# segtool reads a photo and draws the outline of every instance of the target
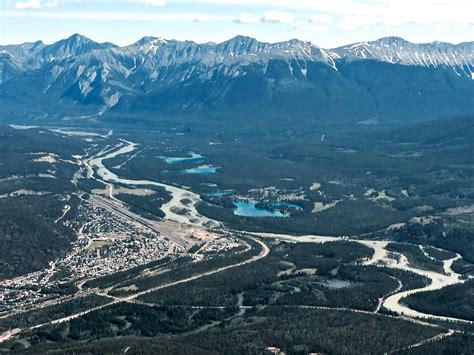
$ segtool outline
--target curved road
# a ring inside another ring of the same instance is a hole
[[[0,343],[7,340],[13,336],[17,335],[26,330],[32,330],[44,327],[50,325],[61,324],[91,313],[119,303],[132,301],[143,295],[163,289],[196,280],[208,276],[212,275],[231,269],[246,265],[257,261],[267,256],[270,250],[266,244],[255,238],[250,238],[260,245],[261,249],[260,253],[244,261],[234,264],[225,266],[189,277],[152,288],[136,293],[126,297],[113,297],[100,294],[114,299],[111,302],[98,306],[89,309],[78,313],[48,322],[47,322],[23,329],[13,329],[12,331],[6,332],[0,335]]]
[[[444,287],[464,282],[459,275],[452,270],[452,263],[462,257],[458,254],[454,258],[444,261],[444,270],[446,274],[442,274],[432,271],[421,270],[410,266],[405,256],[401,253],[399,260],[389,258],[386,248],[388,241],[381,241],[361,240],[346,238],[308,235],[299,237],[290,235],[265,233],[251,233],[255,236],[296,242],[317,243],[322,243],[340,240],[346,240],[356,242],[367,246],[375,251],[370,260],[364,262],[364,265],[379,265],[382,261],[386,267],[409,271],[430,278],[431,284],[422,288],[402,292],[398,292],[400,287],[394,291],[395,293],[380,301],[380,305],[400,315],[416,318],[474,323],[463,319],[439,316],[415,311],[406,306],[401,302],[406,296],[425,291],[439,290]],[[113,187],[112,183],[119,183],[134,186],[156,186],[164,188],[171,193],[172,199],[162,207],[166,219],[173,220],[177,222],[199,226],[213,226],[220,225],[220,223],[199,214],[194,205],[201,200],[199,195],[181,188],[149,180],[140,180],[124,179],[119,177],[104,166],[102,161],[132,152],[136,149],[138,144],[123,140],[121,144],[100,153],[83,161],[88,173],[88,178],[93,178],[95,168],[98,176],[108,184],[111,194]],[[158,290],[193,281],[211,275],[254,262],[267,256],[269,252],[267,245],[256,238],[251,238],[262,247],[259,254],[247,260],[205,272],[183,279],[149,289],[121,298],[113,297],[111,302],[65,317],[24,329],[17,329],[0,335],[0,342],[4,341],[26,329],[37,329],[48,325],[63,323],[101,309],[123,302],[133,301],[139,297]],[[179,209],[185,209],[188,214],[184,216],[175,212]],[[191,199],[192,205],[186,205],[180,201],[184,199]]]
[[[439,321],[451,321],[474,324],[474,322],[468,320],[457,318],[441,316],[416,311],[403,304],[402,300],[407,296],[422,292],[438,290],[448,286],[465,282],[460,274],[458,274],[452,270],[452,264],[461,257],[458,253],[455,258],[443,261],[445,274],[432,271],[423,270],[410,266],[406,257],[400,253],[400,260],[389,258],[387,250],[385,249],[390,241],[383,241],[361,240],[356,239],[310,235],[298,237],[281,234],[261,233],[252,233],[258,236],[295,242],[314,243],[322,243],[340,240],[345,240],[359,243],[373,249],[374,252],[370,260],[365,261],[363,265],[372,265],[379,266],[382,262],[384,267],[398,269],[414,273],[428,278],[432,283],[422,288],[399,292],[401,287],[397,288],[394,293],[383,300],[380,305],[401,316],[405,316],[415,318],[429,319]]]
[[[416,293],[438,290],[447,286],[465,282],[459,274],[455,273],[451,267],[454,262],[462,257],[458,253],[455,258],[444,261],[444,270],[446,275],[433,271],[423,270],[410,266],[405,256],[400,253],[400,260],[390,259],[386,248],[388,241],[380,241],[362,240],[337,237],[308,235],[300,237],[282,234],[260,233],[252,233],[254,235],[298,242],[322,243],[339,240],[348,240],[362,244],[374,250],[372,258],[363,264],[368,265],[378,265],[382,262],[387,267],[408,271],[428,278],[432,281],[427,287],[401,292],[396,292],[382,301],[382,305],[389,310],[401,315],[417,318],[474,323],[470,321],[456,318],[439,316],[420,312],[411,309],[401,302],[403,298]],[[220,223],[201,216],[197,211],[194,206],[200,199],[199,195],[177,187],[147,180],[138,180],[122,179],[105,167],[102,161],[131,152],[136,149],[138,144],[123,140],[121,146],[116,150],[109,151],[107,154],[95,157],[86,162],[87,166],[97,168],[97,174],[107,182],[116,182],[129,185],[153,185],[163,187],[173,195],[172,200],[162,207],[167,219],[175,219],[180,222],[193,224],[204,225],[208,223]],[[190,209],[190,216],[185,217],[172,212],[175,207]],[[191,198],[193,203],[191,207],[182,205],[181,200],[186,197]]]
[[[34,326],[28,329],[36,329],[52,324],[58,324],[69,321],[87,314],[116,304],[133,300],[146,294],[170,287],[189,282],[208,276],[255,262],[267,256],[269,252],[268,246],[261,241],[255,238],[250,238],[259,244],[262,248],[259,254],[247,260],[234,264],[225,266],[205,272],[183,279],[175,281],[152,288],[136,293],[126,297],[114,297],[114,300],[106,304],[95,307],[72,315]]]

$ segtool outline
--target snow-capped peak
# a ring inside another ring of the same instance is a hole
[[[382,61],[395,64],[409,65],[429,67],[447,66],[452,68],[459,75],[471,76],[474,69],[474,43],[463,43],[456,45],[437,41],[435,42],[419,44],[412,43],[398,37],[386,37],[375,41],[354,43],[349,45],[333,49],[339,56],[350,60],[361,59],[368,59]]]

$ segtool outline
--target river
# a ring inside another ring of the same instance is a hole
[[[84,161],[84,164],[92,169],[93,173],[97,174],[101,180],[111,183],[118,183],[133,186],[156,186],[166,189],[172,196],[171,200],[162,205],[161,209],[164,213],[166,219],[181,223],[198,226],[214,227],[219,225],[220,223],[203,216],[198,212],[195,206],[200,200],[199,195],[179,187],[148,180],[137,180],[121,178],[104,166],[103,162],[108,159],[133,152],[137,148],[138,144],[124,140],[115,149],[105,154],[95,156]],[[191,203],[186,202],[190,199]]]
[[[422,292],[438,290],[447,286],[465,282],[461,276],[452,270],[452,264],[462,257],[458,254],[454,258],[443,261],[445,274],[432,271],[423,270],[410,266],[405,255],[399,253],[399,259],[397,260],[389,257],[386,248],[389,241],[379,241],[352,239],[345,237],[318,236],[314,235],[299,236],[265,233],[252,233],[261,237],[284,240],[293,242],[320,243],[342,240],[357,242],[371,248],[374,252],[370,260],[365,261],[363,265],[374,265],[403,270],[426,277],[430,280],[430,284],[422,288],[400,292],[396,292],[383,301],[383,307],[397,314],[417,318],[447,321],[454,321],[474,323],[466,320],[429,314],[416,311],[403,304],[403,299],[407,296]],[[220,225],[220,223],[199,214],[195,206],[200,200],[199,195],[179,187],[148,180],[136,180],[121,178],[104,166],[103,161],[133,152],[139,144],[123,140],[113,149],[84,161],[86,166],[95,169],[95,173],[103,180],[110,183],[118,183],[133,186],[156,186],[164,188],[172,195],[172,199],[161,207],[166,218],[181,223],[207,227]],[[183,204],[183,199],[191,199],[192,203]],[[184,210],[185,214],[177,213]]]

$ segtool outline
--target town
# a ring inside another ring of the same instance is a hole
[[[72,220],[65,220],[64,223],[77,232],[77,238],[70,251],[61,259],[51,262],[47,269],[4,281],[0,289],[0,315],[27,310],[37,305],[44,306],[51,302],[55,303],[74,296],[86,281],[145,264],[167,257],[174,259],[187,253],[196,261],[211,257],[215,253],[242,246],[238,240],[231,241],[224,236],[191,227],[180,235],[187,235],[187,242],[179,244],[171,240],[166,234],[137,221],[133,220],[114,210],[108,210],[84,198],[78,208],[78,217]],[[166,230],[166,222],[155,222],[154,226],[161,224]]]

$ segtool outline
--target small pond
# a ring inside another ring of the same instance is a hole
[[[206,160],[207,158],[199,154],[192,151],[185,152],[186,156],[176,157],[178,156],[160,156],[159,158],[170,164],[187,163],[198,162],[202,162]]]
[[[203,165],[196,167],[183,170],[182,169],[182,173],[187,174],[215,174],[219,168],[220,167],[216,167],[209,165]]]

